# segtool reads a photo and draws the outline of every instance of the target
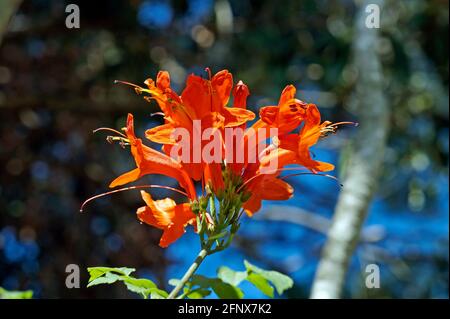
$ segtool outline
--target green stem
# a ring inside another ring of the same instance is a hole
[[[176,286],[170,293],[167,299],[174,299],[189,280],[198,268],[205,258],[210,252],[210,250],[212,243],[208,244],[201,250],[193,263],[188,269],[180,281]]]

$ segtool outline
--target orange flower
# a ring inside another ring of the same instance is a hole
[[[248,161],[248,136],[244,135],[244,139],[239,139],[233,135],[233,139],[232,144],[234,147],[232,151],[233,153],[232,160],[228,165],[235,174],[239,175],[241,171],[244,166]],[[248,87],[240,80],[235,87],[233,91],[233,99],[234,97],[233,107],[236,108],[246,109],[247,105],[247,99],[250,94]],[[244,163],[236,161],[238,151],[239,152],[244,155]],[[243,123],[243,124],[237,127],[238,128],[244,130],[247,123]],[[229,151],[228,149],[224,151]]]
[[[262,200],[287,200],[293,195],[293,190],[290,185],[278,177],[285,166],[295,164],[300,165],[315,173],[333,170],[334,165],[312,159],[309,148],[317,143],[319,138],[329,132],[334,132],[337,125],[327,121],[321,124],[320,113],[315,104],[308,104],[295,99],[295,89],[292,85],[286,87],[282,93],[278,107],[264,107],[260,113],[261,119],[255,123],[245,136],[240,147],[244,148],[246,152],[250,152],[250,148],[255,146],[249,145],[248,141],[252,134],[259,134],[259,130],[274,127],[278,129],[277,136],[273,136],[274,145],[268,145],[263,156],[255,163],[247,163],[232,166],[233,171],[238,174],[242,171],[242,178],[246,185],[245,190],[251,194],[250,199],[242,205],[248,215],[252,215],[260,209]],[[262,174],[263,169],[268,167],[275,160],[278,166]],[[305,123],[299,134],[288,134],[303,123]],[[266,131],[266,137],[271,135]]]
[[[156,84],[149,78],[146,82],[148,89],[138,89],[138,91],[150,93],[157,102],[163,112],[166,123],[148,130],[145,134],[147,138],[154,142],[164,144],[163,151],[169,155],[173,145],[177,143],[172,136],[175,129],[180,127],[188,130],[191,140],[189,145],[195,145],[194,138],[200,135],[207,128],[214,128],[220,130],[227,127],[236,127],[244,124],[255,117],[254,113],[241,107],[227,107],[233,84],[232,74],[223,69],[208,80],[195,75],[188,76],[185,89],[179,97],[170,87],[170,75],[164,71],[158,73]],[[204,184],[211,183],[214,190],[218,190],[223,187],[223,183],[220,163],[207,163],[203,161],[196,163],[182,161],[183,166],[191,178],[197,181],[204,177]],[[190,160],[194,157],[194,152],[201,152],[208,141],[201,141],[198,149],[191,147]],[[196,119],[201,121],[201,132],[196,132],[193,123]],[[239,88],[243,89],[241,84],[237,84]],[[245,88],[243,93],[238,94],[245,94]]]
[[[240,108],[232,108],[226,107],[228,103],[233,84],[233,79],[231,74],[226,70],[222,70],[216,74],[209,80],[200,77],[195,75],[190,75],[187,80],[186,87],[181,96],[182,101],[187,108],[194,109],[196,113],[196,119],[202,119],[212,113],[216,112],[224,117],[224,127],[235,127],[255,118],[254,113],[248,110]]]
[[[292,197],[294,188],[281,178],[281,171],[306,169],[314,173],[324,172],[334,169],[334,165],[312,159],[310,148],[318,142],[319,138],[335,132],[337,126],[349,122],[333,123],[326,121],[322,123],[320,113],[316,105],[306,103],[295,98],[296,88],[292,85],[286,86],[281,94],[278,105],[262,107],[259,113],[260,118],[242,135],[232,134],[234,142],[231,146],[224,142],[226,129],[231,129],[233,134],[246,128],[247,122],[254,119],[254,113],[246,109],[248,97],[250,93],[248,87],[240,80],[233,90],[233,77],[226,69],[206,79],[195,75],[188,76],[185,88],[180,96],[171,88],[169,72],[159,71],[155,82],[149,78],[145,82],[147,89],[125,82],[133,86],[138,93],[150,93],[145,98],[157,102],[164,116],[165,124],[146,130],[145,135],[149,140],[162,144],[163,154],[144,145],[141,140],[135,136],[133,125],[133,116],[129,113],[124,134],[114,131],[122,136],[113,138],[130,145],[137,168],[118,177],[111,183],[110,188],[132,182],[147,174],[162,174],[175,178],[185,190],[191,203],[176,204],[173,199],[153,200],[149,194],[144,191],[140,192],[147,206],[137,209],[138,220],[163,230],[159,246],[166,247],[185,233],[185,227],[190,224],[196,227],[200,215],[196,215],[200,210],[205,213],[209,200],[213,199],[225,202],[230,211],[204,215],[214,230],[214,223],[220,224],[220,230],[224,221],[235,223],[242,213],[241,207],[250,217],[261,208],[263,200],[286,200]],[[210,128],[220,135],[220,148],[222,152],[218,162],[208,162],[201,155],[210,141],[203,141],[203,133]],[[179,154],[179,160],[169,156],[181,142],[172,134],[180,127],[189,133],[189,161]],[[207,195],[197,198],[193,181],[201,181]],[[195,151],[201,154],[199,162],[194,160]],[[243,162],[236,162],[237,158],[235,154],[240,152]],[[233,94],[233,107],[228,106],[230,95]],[[250,161],[250,154],[257,154],[255,161]],[[293,164],[301,167],[284,167]],[[293,132],[301,127],[299,133]],[[192,210],[191,205],[195,205],[195,211]],[[272,143],[266,142],[272,137]],[[271,165],[276,160],[276,166]]]
[[[275,133],[278,136],[282,136],[296,129],[304,120],[306,116],[307,103],[306,103],[295,98],[296,88],[292,85],[288,85],[283,90],[277,106],[266,106],[261,108],[259,113],[260,119],[253,124],[249,130],[244,134],[244,138],[236,145],[245,156],[244,164],[233,165],[233,170],[237,171],[240,170],[247,165],[248,161],[247,155],[255,153],[256,151],[257,144],[248,142],[251,141],[259,141],[261,133],[266,138],[273,138]],[[245,99],[248,95],[248,89],[245,95]],[[272,133],[271,128],[277,129]]]
[[[140,207],[136,212],[139,220],[147,224],[163,230],[163,234],[160,240],[159,245],[162,247],[166,247],[175,241],[185,233],[185,228],[188,224],[195,225],[196,220],[196,216],[192,211],[189,203],[176,204],[174,200],[167,198],[160,200],[153,200],[150,194],[144,191],[141,191],[141,195],[147,206]]]
[[[232,108],[226,107],[233,84],[232,75],[226,69],[214,75],[210,80],[205,79],[195,75],[189,75],[186,81],[186,87],[179,97],[170,87],[170,78],[167,72],[159,72],[156,87],[151,79],[146,81],[149,86],[149,90],[142,89],[141,91],[151,93],[153,97],[158,103],[165,116],[166,124],[151,129],[146,132],[146,137],[155,142],[166,144],[174,144],[175,142],[170,135],[175,127],[182,127],[192,131],[192,124],[194,120],[204,120],[216,119],[211,127],[231,127],[238,126],[250,120],[253,120],[255,116],[253,112],[240,108]]]
[[[305,102],[295,99],[296,89],[293,85],[286,86],[281,95],[277,106],[268,106],[260,108],[260,120],[270,127],[274,127],[278,128],[278,134],[282,135],[292,131],[301,124],[305,117],[305,112],[307,105]]]
[[[133,116],[128,113],[127,124],[125,131],[126,135],[131,148],[131,152],[135,160],[137,168],[121,175],[111,182],[110,186],[111,188],[133,182],[145,175],[152,174],[160,174],[169,176],[175,178],[186,191],[191,199],[196,197],[195,189],[193,183],[186,172],[183,170],[182,165],[170,157],[149,147],[142,144],[142,140],[136,137],[134,131]]]
[[[247,215],[251,216],[255,213],[261,208],[262,204],[262,200],[286,200],[292,197],[293,193],[293,187],[289,184],[282,180],[276,177],[279,174],[261,174],[247,185],[245,190],[251,194],[250,198],[243,204],[243,207],[247,214]]]
[[[309,104],[306,113],[306,117],[305,124],[302,128],[299,134],[291,134],[283,136],[279,138],[279,147],[283,155],[280,161],[295,163],[303,166],[315,173],[318,172],[326,172],[334,169],[334,165],[312,159],[309,148],[317,143],[317,142],[322,135],[327,132],[334,131],[335,127],[331,122],[326,121],[321,124],[321,118],[320,113],[316,105],[312,104]]]

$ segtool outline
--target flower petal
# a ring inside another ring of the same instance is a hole
[[[138,209],[137,214],[138,218],[140,221],[163,230],[163,234],[159,243],[161,247],[166,247],[183,235],[185,226],[194,222],[196,217],[192,211],[189,204],[185,203],[177,205],[172,199],[168,198],[160,200],[153,200],[150,194],[142,190],[141,192],[142,197],[147,205]]]
[[[171,226],[165,229],[161,238],[160,239],[159,246],[163,248],[167,247],[178,239],[185,233],[185,228],[181,225],[171,225]]]
[[[158,88],[164,91],[165,90],[169,88],[170,88],[170,76],[168,72],[166,71],[159,71],[157,75],[156,84]]]
[[[291,85],[287,85],[283,90],[280,97],[278,104],[278,105],[282,105],[291,100],[295,98],[296,90],[295,86]]]
[[[151,140],[153,142],[163,144],[174,144],[177,142],[173,139],[172,135],[175,129],[173,125],[173,124],[168,123],[155,127],[154,127],[145,131],[145,135],[147,139]]]
[[[190,116],[191,119],[200,119],[212,112],[211,105],[211,98],[210,89],[204,79],[198,76],[192,74],[188,76],[186,83],[186,87],[181,94],[181,98],[186,111]]]
[[[138,168],[134,169],[121,175],[115,179],[110,183],[109,187],[112,188],[129,183],[137,180],[140,176],[140,170],[141,169]]]
[[[255,213],[261,208],[261,204],[262,200],[286,200],[292,197],[293,189],[291,185],[273,175],[260,175],[251,182],[251,186],[248,187],[248,191],[252,194],[248,201],[244,203],[243,207],[248,215],[251,216]]]
[[[194,185],[188,174],[183,169],[181,164],[165,154],[157,151],[147,146],[143,145],[141,139],[136,138],[134,131],[133,117],[130,113],[128,116],[126,133],[130,144],[132,154],[135,160],[137,167],[137,169],[122,175],[111,183],[110,187],[120,186],[121,185],[132,182],[145,175],[150,174],[162,174],[177,179],[180,184],[180,186],[184,188],[190,198],[195,198],[196,196]]]
[[[211,80],[211,84],[213,89],[213,93],[217,94],[222,104],[218,106],[218,109],[212,109],[212,111],[219,111],[220,113],[220,108],[225,106],[228,103],[233,84],[233,80],[232,75],[228,70],[222,70],[214,75]]]
[[[174,200],[167,198],[160,200],[153,200],[150,194],[144,191],[141,191],[141,195],[144,200],[146,204],[148,209],[138,214],[138,218],[143,222],[159,228],[164,228],[170,226],[173,222],[175,218],[175,210],[176,204]]]
[[[224,115],[225,119],[225,127],[234,127],[239,126],[246,123],[247,122],[252,120],[255,118],[255,114],[252,112],[243,108],[231,108],[227,107],[223,109],[222,114]]]

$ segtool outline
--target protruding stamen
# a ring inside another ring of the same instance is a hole
[[[346,125],[352,125],[356,127],[360,124],[358,122],[344,121],[342,122],[338,122],[330,124],[329,126],[333,126]]]
[[[150,116],[152,117],[157,115],[164,116],[166,115],[162,112],[154,112],[156,113],[151,113]]]
[[[129,139],[123,137],[117,136],[107,136],[106,141],[111,144],[114,142],[118,141],[120,146],[123,148],[125,148],[125,146],[130,145],[130,143]]]
[[[119,84],[117,83],[128,85],[133,87],[136,88],[142,89],[143,88],[137,85],[126,81],[118,80],[114,80],[114,84]]]
[[[331,123],[320,129],[321,137],[325,137],[329,134],[335,133],[339,125],[352,125],[356,127],[356,126],[360,125],[358,124],[359,123],[346,121],[344,122]]]
[[[249,183],[256,178],[261,176],[268,175],[265,173],[258,173],[250,178],[246,181],[238,188],[236,192],[238,193]],[[296,171],[307,170],[306,168],[298,167],[300,168],[293,167],[289,167],[291,168],[282,168],[274,170],[274,174],[275,172],[290,171]]]
[[[137,85],[126,81],[118,80],[114,80],[114,83],[117,84],[118,84],[118,83],[127,85],[132,86],[135,90],[137,94],[141,94],[144,89],[144,88],[141,87]]]
[[[139,189],[146,188],[156,188],[167,189],[172,191],[177,192],[187,197],[189,197],[186,193],[178,189],[167,186],[149,184],[151,185],[146,185],[132,186],[114,190],[97,195],[93,196],[89,198],[83,202],[80,208],[80,212],[83,212],[85,205],[94,200],[105,196],[124,191]]]
[[[280,177],[280,179],[285,179],[291,177],[302,175],[314,175],[323,176],[334,180],[338,183],[340,187],[343,187],[343,184],[340,183],[338,178],[334,176],[328,174],[309,172],[306,172],[302,173],[291,174],[284,176]]]
[[[94,130],[93,129],[93,133],[96,133],[100,131],[110,131],[115,133],[121,136],[126,138],[126,135],[121,132],[111,128],[103,127],[99,127],[101,128],[98,128]]]

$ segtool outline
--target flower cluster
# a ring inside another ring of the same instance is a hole
[[[109,141],[116,141],[129,146],[137,168],[118,176],[109,186],[113,188],[133,182],[148,174],[163,174],[177,180],[187,198],[187,202],[178,204],[172,199],[154,200],[148,192],[141,191],[145,205],[136,211],[140,221],[163,230],[159,246],[166,247],[182,236],[187,225],[192,225],[202,238],[202,244],[215,242],[218,250],[226,247],[239,227],[239,220],[244,211],[250,216],[259,211],[263,200],[288,200],[293,194],[293,189],[280,174],[287,170],[302,170],[317,173],[333,170],[334,165],[312,159],[310,148],[322,137],[334,132],[340,123],[322,122],[319,110],[314,104],[303,102],[295,97],[296,88],[290,84],[282,91],[278,105],[261,107],[258,118],[251,126],[247,127],[249,122],[255,119],[255,114],[247,109],[247,98],[250,93],[248,87],[240,80],[234,87],[232,74],[225,69],[212,76],[207,68],[209,76],[205,78],[189,74],[184,91],[179,95],[171,88],[169,72],[159,71],[155,81],[147,78],[145,88],[126,82],[117,81],[130,85],[147,100],[155,100],[161,109],[165,124],[146,130],[145,137],[151,141],[162,144],[162,151],[157,151],[147,146],[134,134],[133,115],[129,114],[124,132],[115,131],[117,136],[108,136]],[[175,133],[181,129],[188,134],[187,141],[188,148],[180,148],[181,140]],[[214,160],[208,160],[202,156],[196,161],[191,160],[198,154],[215,152]],[[201,181],[201,195],[197,195],[194,181]],[[204,137],[206,129],[208,138],[199,140],[196,136]],[[231,135],[232,144],[224,142]],[[211,147],[211,139],[215,140],[215,147]],[[229,106],[230,95],[234,102]],[[205,241],[205,235],[210,239]]]

